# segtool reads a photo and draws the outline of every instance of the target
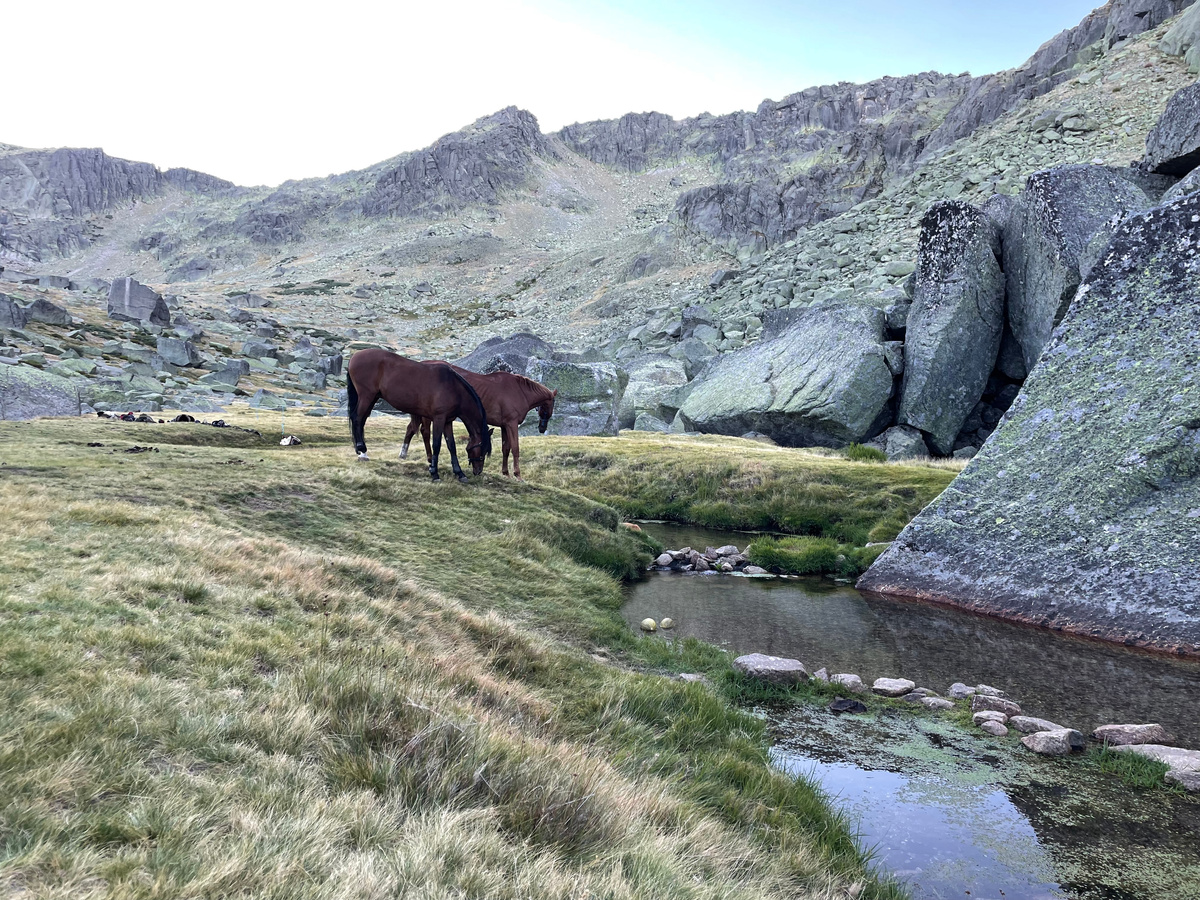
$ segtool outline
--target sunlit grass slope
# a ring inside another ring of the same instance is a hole
[[[643,568],[652,548],[619,526],[613,509],[549,484],[584,486],[586,479],[554,455],[619,442],[530,440],[531,481],[520,485],[491,474],[468,485],[431,482],[418,462],[354,463],[344,421],[294,417],[286,424],[304,443],[280,448],[277,437],[188,424],[140,425],[91,420],[0,425],[0,884],[11,898],[247,898],[488,897],[736,898],[894,896],[897,890],[871,876],[845,822],[813,787],[770,770],[763,723],[730,704],[740,687],[722,653],[690,640],[675,647],[630,636],[619,618],[620,577]],[[372,420],[367,432],[379,458],[392,457],[403,423]],[[706,671],[714,686],[677,683],[657,673]]]

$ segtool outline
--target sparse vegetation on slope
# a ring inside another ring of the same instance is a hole
[[[351,464],[344,421],[289,418],[303,445],[281,449],[271,437],[188,424],[153,426],[94,420],[6,424],[0,431],[0,495],[9,525],[0,538],[0,777],[7,798],[0,816],[0,885],[30,897],[689,897],[845,897],[857,881],[867,885],[862,896],[897,896],[869,874],[847,826],[815,788],[769,769],[762,721],[739,712],[717,691],[630,670],[705,671],[716,685],[738,688],[723,654],[691,640],[672,646],[633,637],[621,624],[619,582],[587,562],[625,569],[648,558],[644,542],[616,526],[613,511],[557,488],[486,479],[473,485],[431,484],[421,463]],[[398,443],[404,422],[371,424]],[[151,443],[159,452],[128,453]]]

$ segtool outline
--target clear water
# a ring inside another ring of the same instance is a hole
[[[1200,797],[1131,791],[1111,776],[1082,778],[1076,763],[1038,758],[1011,742],[964,734],[936,719],[893,712],[839,717],[823,709],[789,707],[767,711],[775,731],[775,760],[784,771],[811,776],[839,801],[858,824],[864,844],[875,848],[879,864],[907,882],[917,898],[966,898],[1122,900],[1179,896],[1200,900]],[[644,618],[673,617],[678,626],[658,639],[694,636],[737,653],[759,652],[798,658],[810,669],[857,673],[868,684],[878,677],[905,677],[942,693],[955,681],[992,684],[1019,701],[1026,712],[1085,732],[1109,722],[1159,722],[1173,732],[1181,745],[1200,747],[1200,665],[1037,630],[955,610],[865,595],[827,579],[763,580],[714,575],[656,574],[631,587],[623,613],[633,628]],[[749,543],[750,535],[647,524],[643,527],[671,549]]]

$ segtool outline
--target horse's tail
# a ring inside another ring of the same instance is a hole
[[[491,438],[487,425],[486,411],[478,394],[469,382],[451,366],[447,365],[447,369],[464,385],[477,406],[480,418],[480,425],[482,444],[482,452],[485,457],[490,456],[492,451]]]

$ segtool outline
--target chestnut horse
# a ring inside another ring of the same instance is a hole
[[[451,424],[455,418],[461,418],[468,430],[467,454],[475,475],[482,474],[485,458],[491,454],[491,434],[487,428],[485,411],[479,396],[468,382],[448,365],[425,365],[382,349],[364,349],[353,354],[347,367],[348,411],[353,441],[360,460],[368,460],[364,436],[364,426],[377,401],[381,397],[398,410],[430,420],[435,428],[434,444],[430,457],[429,469],[433,480],[439,480],[438,462],[443,434],[445,430],[454,473],[461,480],[466,480],[457,457]]]
[[[513,475],[520,479],[518,428],[530,410],[537,407],[539,414],[539,433],[545,433],[553,411],[557,390],[553,391],[525,376],[504,372],[481,374],[451,365],[477,392],[484,406],[488,424],[501,427],[503,459],[502,473],[509,476],[508,461],[510,450],[513,458]],[[414,415],[407,429],[400,458],[406,458],[411,440],[420,427],[428,458],[431,457],[430,440],[430,420]],[[443,361],[427,361],[428,365],[443,365]]]

